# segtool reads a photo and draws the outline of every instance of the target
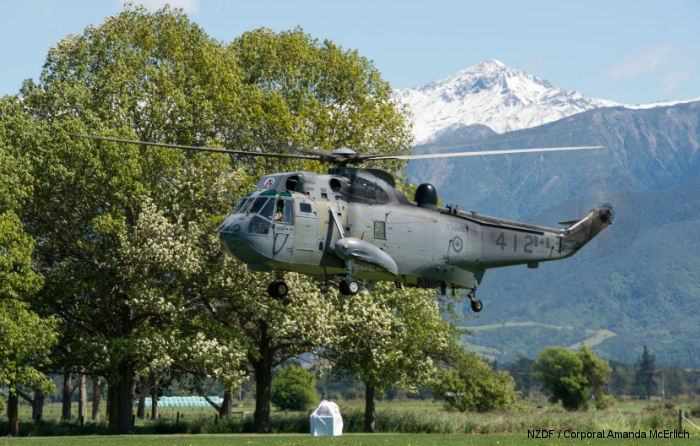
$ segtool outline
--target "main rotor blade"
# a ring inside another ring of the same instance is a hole
[[[204,147],[165,143],[143,141],[101,136],[88,135],[69,133],[69,136],[98,140],[130,144],[170,148],[194,151],[205,152],[225,153],[235,155],[244,155],[277,158],[285,158],[308,159],[318,160],[321,159],[321,155],[302,154],[302,155],[268,152],[243,151],[239,150],[220,149]]]
[[[472,156],[493,155],[541,152],[564,151],[589,150],[603,149],[606,146],[579,146],[577,147],[557,147],[541,148],[519,149],[490,150],[484,151],[477,151],[446,153],[410,155],[391,154],[369,155],[362,157],[362,160],[382,160],[386,159],[409,160],[423,159],[444,158]]]

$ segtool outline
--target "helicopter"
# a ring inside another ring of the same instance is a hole
[[[282,273],[294,272],[320,279],[326,289],[336,279],[341,295],[355,295],[362,289],[361,282],[392,281],[396,286],[439,289],[441,293],[466,288],[473,312],[480,312],[484,305],[475,295],[487,269],[523,264],[536,269],[540,263],[570,257],[614,221],[614,207],[607,202],[591,209],[581,218],[560,223],[565,228],[554,228],[462,211],[456,206],[439,206],[436,187],[428,183],[419,185],[411,201],[397,188],[393,176],[386,171],[374,168],[354,167],[370,161],[389,160],[411,160],[435,158],[603,149],[603,146],[556,147],[410,155],[398,154],[360,154],[349,148],[339,148],[330,153],[300,150],[295,153],[275,153],[220,149],[88,135],[72,136],[116,142],[239,155],[318,160],[333,165],[326,174],[302,171],[275,173],[262,176],[254,190],[242,197],[217,230],[224,250],[244,263],[253,271],[277,272],[277,278],[268,285],[268,293],[274,298],[284,298],[289,291]]]

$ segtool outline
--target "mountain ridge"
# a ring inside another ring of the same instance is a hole
[[[476,124],[486,126],[496,133],[504,133],[538,126],[589,110],[606,107],[624,107],[630,109],[646,109],[692,102],[700,98],[683,101],[628,105],[609,100],[588,97],[577,91],[570,91],[555,87],[547,80],[508,66],[499,60],[491,59],[469,67],[419,87],[394,90],[394,99],[412,110],[415,143],[419,145],[429,143],[451,126],[468,126]]]

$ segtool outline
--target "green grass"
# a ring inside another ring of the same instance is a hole
[[[588,441],[557,439],[530,439],[524,434],[501,434],[481,435],[459,434],[351,434],[338,437],[312,437],[307,434],[237,435],[222,434],[218,435],[172,435],[81,437],[67,437],[0,439],[0,446],[35,445],[67,446],[71,445],[128,446],[136,445],[153,446],[232,446],[241,445],[280,446],[284,445],[301,446],[331,445],[336,446],[352,445],[363,446],[428,446],[433,445],[458,446],[509,446],[513,445],[546,446],[592,444],[603,446],[614,445],[645,446],[658,446],[691,445],[698,441],[697,437],[686,440],[651,439],[635,440],[624,440],[604,439]]]
[[[619,402],[609,409],[569,412],[554,404],[531,402],[523,402],[520,407],[507,411],[497,411],[486,413],[460,413],[446,410],[442,403],[425,401],[381,402],[377,403],[377,427],[380,432],[397,433],[386,436],[355,436],[363,427],[363,405],[359,402],[340,402],[347,437],[363,444],[374,444],[375,439],[384,438],[386,442],[380,444],[432,444],[435,440],[442,444],[452,444],[457,441],[481,441],[485,438],[496,438],[499,446],[527,440],[529,444],[541,444],[534,439],[523,438],[529,429],[575,430],[580,432],[615,431],[645,431],[676,428],[678,409],[688,412],[699,405],[697,400],[679,400],[674,403],[664,400],[634,401]],[[135,428],[138,437],[110,437],[106,424],[88,422],[81,428],[76,421],[62,422],[47,420],[37,427],[29,419],[29,412],[23,412],[20,434],[34,437],[56,435],[50,439],[32,438],[12,439],[18,442],[39,441],[31,444],[79,444],[83,441],[103,442],[119,441],[123,438],[138,438],[133,444],[211,444],[202,441],[212,441],[215,445],[222,438],[228,438],[228,444],[346,444],[344,439],[313,440],[308,435],[308,412],[272,412],[271,428],[276,435],[269,436],[245,435],[253,430],[252,415],[248,414],[214,422],[214,411],[203,411],[198,408],[176,408],[184,415],[177,424],[168,416],[156,422],[149,420],[137,420]],[[700,433],[687,426],[694,439],[687,444],[700,443]],[[0,435],[4,434],[7,424],[4,419],[0,421]],[[656,442],[645,439],[644,444],[670,444]],[[563,444],[558,437],[557,442],[541,443],[550,445]],[[594,444],[607,444],[605,440],[596,439]],[[327,443],[307,443],[310,441],[324,441]],[[0,446],[6,441],[0,437]],[[497,444],[480,442],[472,444]]]

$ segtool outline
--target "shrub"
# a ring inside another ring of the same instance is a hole
[[[518,400],[518,396],[514,389],[514,383],[510,375],[503,371],[499,372],[492,370],[490,366],[482,360],[475,353],[465,352],[451,366],[441,372],[434,386],[434,394],[444,400],[452,407],[460,411],[474,410],[480,412],[484,412],[496,409],[506,409],[514,406]]]
[[[318,395],[315,387],[313,374],[309,371],[297,365],[287,365],[277,370],[277,374],[272,382],[271,391],[271,400],[275,405],[284,410],[294,410],[303,411],[307,409],[318,402]]]
[[[539,353],[538,358],[534,365],[536,379],[541,382],[543,391],[550,396],[550,402],[561,401],[563,406],[568,410],[577,410],[585,407],[588,397],[591,393],[595,398],[598,406],[605,409],[609,402],[605,400],[603,391],[606,380],[611,371],[610,367],[607,362],[597,357],[588,347],[584,346],[577,354],[563,347],[550,347]]]

